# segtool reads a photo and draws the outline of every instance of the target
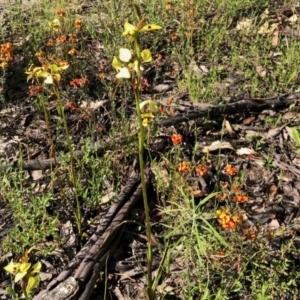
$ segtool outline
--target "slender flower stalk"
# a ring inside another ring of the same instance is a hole
[[[141,50],[140,38],[139,37],[140,33],[147,31],[158,30],[162,28],[160,26],[153,24],[145,24],[146,18],[139,18],[139,23],[135,26],[127,22],[125,23],[123,35],[128,36],[133,43],[135,56],[133,60],[131,49],[121,48],[119,52],[119,59],[115,57],[113,59],[112,65],[119,73],[115,76],[119,79],[130,79],[134,94],[136,106],[136,111],[139,124],[138,145],[139,162],[142,188],[143,199],[145,215],[145,224],[148,243],[147,256],[147,263],[148,299],[154,299],[154,289],[152,285],[152,272],[153,254],[151,240],[151,228],[145,178],[143,152],[144,154],[145,127],[150,126],[151,122],[154,117],[154,113],[159,110],[155,103],[151,100],[148,100],[141,102],[141,79],[142,63],[146,63],[152,61],[151,51],[148,49]]]

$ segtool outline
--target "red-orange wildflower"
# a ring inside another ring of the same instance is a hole
[[[72,111],[76,111],[77,109],[77,107],[75,103],[70,101],[66,103],[66,107]]]
[[[234,201],[242,203],[248,202],[249,198],[247,195],[235,195],[233,198]]]
[[[166,113],[166,107],[164,105],[160,105],[160,112],[162,113]]]
[[[78,88],[77,87],[88,83],[89,81],[88,82],[87,76],[84,77],[76,79],[72,79],[74,80],[70,81],[70,85],[74,87],[74,88]]]
[[[183,162],[179,164],[179,166],[178,170],[182,172],[187,173],[190,171],[190,167],[189,166],[186,162]]]
[[[144,90],[150,86],[150,85],[147,78],[142,77],[141,80],[141,89]]]
[[[13,55],[12,57],[13,49],[13,45],[10,43],[3,43],[5,44],[1,44],[0,51],[0,59],[5,61],[8,62],[13,60]]]
[[[253,229],[249,228],[245,230],[244,233],[244,237],[248,239],[255,239],[257,237],[257,233],[258,233],[256,229]]]
[[[163,59],[163,55],[159,53],[157,55],[156,53],[156,58],[159,60]]]
[[[224,172],[225,170],[226,175],[231,176],[235,176],[237,174],[237,170],[236,167],[233,166],[229,164],[230,165],[226,165],[224,168]]]
[[[169,98],[168,100],[167,98],[167,104],[170,105],[173,103],[173,98]]]
[[[62,67],[64,67],[69,65],[68,61],[64,60],[62,60],[59,62],[59,66]]]
[[[48,47],[53,47],[54,44],[53,39],[49,39],[46,44]]]
[[[82,25],[82,21],[80,19],[76,19],[75,22],[75,27],[76,29],[80,29]]]
[[[66,16],[66,14],[65,10],[61,9],[56,9],[56,14],[58,18],[62,18]]]
[[[172,41],[178,41],[180,38],[178,33],[175,32],[171,34],[171,37]]]
[[[74,48],[72,48],[69,52],[68,50],[68,54],[71,55],[77,55],[78,53],[78,51]]]
[[[217,210],[216,213],[218,220],[218,221],[222,227],[223,228],[226,230],[231,230],[236,228],[237,224],[241,222],[241,220],[240,218],[236,216],[232,216],[228,211],[229,210]]]
[[[107,76],[103,73],[100,73],[99,76],[100,79],[104,80],[106,77]]]
[[[78,39],[76,35],[74,34],[69,35],[69,39],[68,37],[69,42],[73,44],[73,43],[77,43],[78,41]]]
[[[31,85],[29,87],[29,94],[31,95],[42,94],[43,92],[43,87],[39,85],[35,86]]]
[[[67,36],[66,35],[62,35],[58,37],[57,37],[56,41],[58,41],[56,42],[61,44],[66,42],[67,40]]]
[[[8,67],[8,63],[4,61],[0,63],[0,67],[3,68],[3,69]]]
[[[173,143],[173,145],[177,145],[181,143],[182,143],[183,138],[181,134],[172,134],[171,139]]]
[[[203,176],[207,174],[208,172],[208,167],[204,166],[205,165],[198,164],[197,166],[196,164],[195,170],[197,175],[199,176]]]

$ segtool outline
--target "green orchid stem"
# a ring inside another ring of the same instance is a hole
[[[152,288],[152,273],[153,255],[151,239],[151,228],[149,212],[149,208],[147,194],[146,184],[145,180],[144,163],[144,156],[143,158],[144,150],[144,142],[145,132],[141,113],[140,108],[140,90],[141,76],[140,72],[137,72],[135,77],[133,77],[132,81],[134,92],[136,105],[136,109],[139,125],[139,160],[142,189],[143,200],[145,216],[145,221],[146,233],[148,242],[147,257],[147,277],[148,287],[147,291],[149,300],[154,300],[154,292]],[[140,70],[141,55],[139,39],[138,33],[134,40],[134,44],[137,57],[138,64],[137,69]]]
[[[76,203],[76,207],[69,201],[73,210],[77,225],[78,233],[80,237],[81,238],[82,238],[82,234],[81,217],[82,219],[81,208],[80,203],[77,191],[75,171],[74,169],[74,165],[75,157],[67,124],[63,106],[60,94],[58,88],[57,90],[57,87],[55,91],[58,98],[58,105],[59,113],[63,122],[64,127],[66,136],[66,139],[68,146],[70,154],[70,178],[74,188],[74,194]]]

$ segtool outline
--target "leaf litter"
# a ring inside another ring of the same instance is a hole
[[[246,41],[257,34],[270,36],[270,49],[266,56],[272,64],[263,64],[254,56],[247,61],[252,74],[256,73],[260,79],[253,94],[251,90],[251,81],[245,72],[233,67],[227,60],[228,56],[223,50],[222,70],[227,70],[219,76],[217,82],[219,88],[214,95],[220,97],[220,104],[231,104],[244,99],[260,104],[256,107],[240,106],[236,109],[213,116],[207,112],[199,117],[189,119],[189,113],[210,109],[214,103],[193,103],[190,87],[182,91],[174,78],[181,72],[179,64],[166,57],[156,70],[149,70],[148,78],[154,87],[145,90],[142,96],[156,98],[166,110],[161,117],[162,122],[183,115],[183,119],[176,123],[167,125],[158,122],[158,133],[151,137],[150,150],[152,157],[160,158],[165,155],[164,163],[148,162],[157,183],[153,190],[158,194],[152,199],[160,211],[153,214],[153,220],[157,221],[153,228],[153,243],[157,243],[154,255],[154,269],[158,268],[163,258],[162,248],[168,244],[160,238],[166,232],[161,224],[170,222],[167,213],[170,208],[168,201],[173,198],[166,193],[171,191],[177,198],[176,189],[172,190],[172,176],[180,183],[189,187],[196,203],[217,190],[223,193],[217,205],[221,209],[227,205],[233,197],[248,197],[247,202],[238,204],[242,214],[241,220],[244,227],[239,233],[252,238],[255,250],[260,250],[259,238],[269,245],[264,254],[266,267],[282,256],[280,250],[288,241],[295,249],[299,248],[299,195],[300,191],[299,116],[299,96],[295,90],[295,77],[290,78],[291,83],[283,90],[280,85],[272,92],[264,80],[273,76],[274,64],[282,64],[282,49],[272,49],[280,46],[281,40],[297,38],[298,14],[282,5],[279,15],[271,9],[263,11],[257,18],[242,18],[231,31],[239,37],[240,33]],[[27,171],[30,183],[35,183],[36,193],[41,193],[50,188],[50,164],[40,170],[44,160],[50,159],[46,124],[36,107],[28,104],[28,95],[24,93],[17,97],[17,91],[8,91],[5,100],[13,113],[6,108],[1,108],[0,115],[5,125],[1,127],[0,152],[3,162],[0,169],[18,167],[20,156],[25,163],[38,159],[39,163],[33,171]],[[108,271],[113,275],[109,282],[114,288],[114,295],[142,300],[145,283],[145,235],[138,232],[134,226],[128,226],[120,243],[123,248],[115,251],[108,264]],[[125,159],[124,149],[115,148],[114,142],[121,136],[110,137],[110,131],[115,121],[108,112],[112,109],[110,100],[105,91],[100,97],[93,92],[98,83],[93,77],[89,84],[90,90],[86,100],[82,101],[80,108],[83,115],[92,115],[101,130],[88,146],[89,153],[98,153],[93,144],[101,139],[101,145],[110,143],[101,155],[111,152],[119,176],[123,177],[122,187],[129,176],[133,159]],[[48,209],[49,213],[59,212],[61,237],[67,243],[56,246],[56,250],[44,258],[44,265],[57,277],[79,252],[79,245],[74,232],[75,227],[70,208],[54,202]],[[197,272],[193,262],[178,254],[184,246],[182,242],[173,250],[169,273],[157,290],[163,295],[172,292],[179,299],[184,299],[180,291],[185,284],[182,274],[188,269],[191,282],[197,281]],[[112,190],[116,177],[112,176],[99,202],[102,209],[92,209],[86,206],[83,221],[87,234],[91,236],[102,221],[108,209],[108,203],[118,195]],[[215,62],[199,53],[187,62],[191,80],[207,80],[216,68]],[[87,150],[83,139],[89,137],[87,122],[67,108],[68,122],[77,151]],[[232,251],[235,262],[221,253],[211,253],[207,260],[222,263],[224,275],[233,277],[241,271],[246,254]],[[1,213],[0,236],[3,242],[16,222],[6,204],[5,193],[1,192]],[[207,202],[203,209],[206,220],[216,221],[214,204]],[[96,56],[108,64],[104,49],[95,42],[89,45]],[[181,163],[187,161],[188,176],[183,181],[184,175],[174,175],[178,158]],[[202,280],[207,282],[212,287],[221,281],[219,272],[211,266],[212,279],[208,280],[204,274]],[[267,97],[278,99],[280,105],[273,108],[260,109]],[[175,133],[182,135],[183,141],[177,148],[173,145],[170,136]],[[185,233],[181,228],[170,236],[169,240],[178,242]],[[299,263],[298,252],[291,250],[286,254],[295,265]],[[141,206],[135,205],[136,222],[143,222]],[[243,299],[243,292],[249,292],[251,284],[245,280],[245,291],[241,291],[237,299]],[[58,139],[55,151],[66,152],[65,146]],[[118,106],[122,107],[123,96],[121,92],[115,99]],[[66,169],[58,167],[57,172],[64,181]],[[1,289],[7,286],[7,278],[2,275]],[[42,239],[36,246],[42,249],[48,241]],[[79,98],[78,92],[69,89],[68,94]],[[54,195],[57,199],[61,196],[57,184]],[[50,105],[51,116],[54,121],[57,117]],[[96,287],[101,291],[103,283],[99,280]],[[174,148],[180,150],[179,157],[175,157]],[[292,100],[285,105],[284,100],[293,96]],[[88,190],[88,182],[82,178],[83,184]],[[187,212],[182,212],[188,219],[193,217]],[[225,170],[231,170],[235,175],[228,175]],[[198,95],[204,96],[206,92],[201,90]],[[220,228],[221,235],[229,234]],[[73,192],[71,187],[68,192],[71,198]],[[228,77],[234,83],[228,86]],[[285,291],[291,295],[296,296],[293,291]],[[202,168],[193,168],[202,163]],[[58,128],[57,137],[62,134]],[[137,281],[131,285],[131,278]],[[292,265],[288,271],[292,272]]]

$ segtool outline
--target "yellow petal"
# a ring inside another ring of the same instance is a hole
[[[158,25],[154,24],[146,24],[141,30],[142,32],[149,31],[158,30],[162,29],[162,27]]]
[[[132,56],[132,54],[130,50],[125,48],[120,48],[119,53],[119,57],[121,61],[125,62],[129,62]]]
[[[124,25],[124,31],[122,35],[134,35],[134,34],[136,31],[136,27],[133,25],[126,21]]]
[[[37,276],[38,272],[39,274],[42,266],[41,262],[38,262],[32,266],[30,273],[35,276],[36,274]]]
[[[145,106],[145,105],[149,105],[149,106],[151,113],[155,113],[159,111],[159,109],[154,101],[150,100],[145,100],[147,101],[144,101],[139,104],[140,108],[141,111]],[[148,115],[147,117],[149,117]]]
[[[26,272],[28,271],[31,265],[31,263],[26,262],[21,264],[19,269],[21,273]]]
[[[48,75],[45,80],[44,83],[49,84],[53,84],[53,77],[50,75]]]
[[[112,63],[112,65],[118,72],[122,67],[123,66],[116,57],[114,57]]]
[[[12,274],[14,274],[19,270],[20,264],[21,263],[14,263],[12,260],[8,265],[4,267],[5,270]]]
[[[151,52],[149,49],[145,49],[141,52],[141,56],[144,62],[150,62],[152,61],[152,57]]]
[[[29,277],[28,282],[26,288],[26,292],[32,291],[32,290],[36,288],[39,283],[38,277]]]
[[[15,277],[14,282],[18,282],[20,280],[25,276],[26,276],[27,272],[18,272]]]
[[[131,77],[130,73],[128,69],[129,68],[123,67],[122,67],[119,72],[116,76],[116,78],[127,78],[127,79]]]

